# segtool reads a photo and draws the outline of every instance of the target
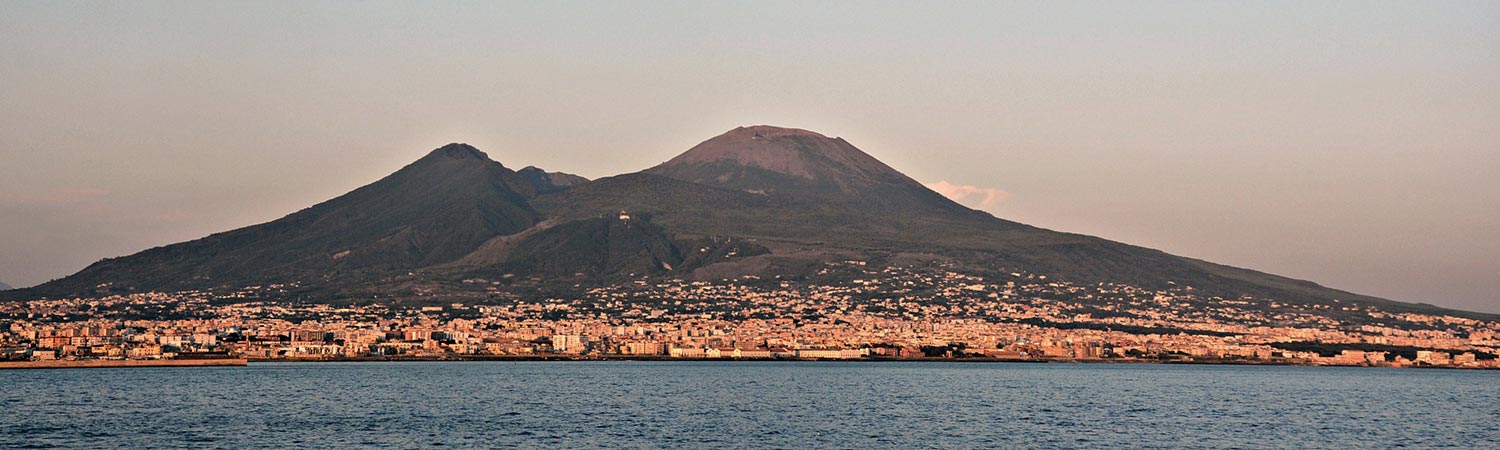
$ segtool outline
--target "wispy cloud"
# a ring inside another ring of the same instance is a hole
[[[928,188],[941,194],[950,199],[965,205],[981,209],[992,208],[1011,196],[1011,193],[1000,189],[979,187],[971,185],[954,184],[947,181],[939,181],[925,184]]]

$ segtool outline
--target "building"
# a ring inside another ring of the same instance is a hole
[[[580,354],[586,351],[588,341],[586,337],[581,335],[555,335],[551,337],[552,350],[559,353],[576,354]]]

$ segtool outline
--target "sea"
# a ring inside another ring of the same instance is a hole
[[[781,448],[1500,448],[1500,371],[1313,367],[1111,364],[921,362],[755,362],[561,361],[557,362],[430,362],[256,363],[243,367],[0,370],[0,448]]]

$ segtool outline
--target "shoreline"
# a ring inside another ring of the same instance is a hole
[[[923,363],[1009,363],[1032,364],[1138,364],[1161,365],[1254,366],[1325,367],[1409,369],[1498,370],[1488,367],[1432,366],[1383,366],[1316,364],[1293,362],[1225,360],[1154,360],[1128,359],[1042,359],[996,358],[860,358],[853,359],[813,358],[690,358],[659,356],[627,355],[596,355],[592,356],[574,355],[508,355],[482,356],[471,355],[456,357],[372,357],[315,359],[311,358],[291,359],[249,359],[249,363],[362,363],[385,362],[450,362],[454,363],[477,362],[590,362],[613,361],[677,362],[786,362],[793,363],[816,362],[881,363],[916,362]]]
[[[324,363],[427,362],[589,362],[612,361],[681,362],[820,362],[887,363],[899,362],[940,363],[1103,364],[1207,365],[1224,366],[1278,366],[1469,370],[1497,370],[1485,367],[1431,366],[1414,366],[1406,367],[1312,364],[1266,361],[1220,361],[1072,359],[963,358],[869,358],[847,359],[785,358],[688,358],[661,356],[621,355],[593,356],[571,355],[500,355],[492,356],[471,355],[458,357],[375,357],[315,359],[311,358],[286,358],[280,359],[246,358],[133,360],[63,360],[41,361],[0,361],[0,370],[65,369],[161,367],[244,367],[252,364],[275,363],[309,364]]]
[[[204,367],[247,366],[249,361],[244,358],[221,358],[217,359],[176,359],[142,360],[63,360],[37,361],[0,361],[0,370],[60,369],[117,368],[150,367]]]

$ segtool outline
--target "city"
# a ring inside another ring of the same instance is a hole
[[[292,285],[256,286],[230,294],[195,291],[0,303],[0,359],[12,361],[160,360],[221,357],[262,361],[557,359],[700,359],[1078,361],[1487,368],[1499,368],[1500,324],[1458,317],[1386,312],[1369,306],[1294,305],[1247,297],[1230,299],[1195,295],[1192,286],[1156,291],[1115,284],[1081,285],[1049,280],[1045,275],[1011,272],[996,279],[958,272],[940,262],[876,268],[862,260],[829,263],[814,277],[790,282],[751,276],[710,282],[647,278],[588,290],[574,298],[527,298],[509,293],[499,280],[465,279],[463,292],[426,293],[426,301],[372,302],[338,305],[275,300]]]

